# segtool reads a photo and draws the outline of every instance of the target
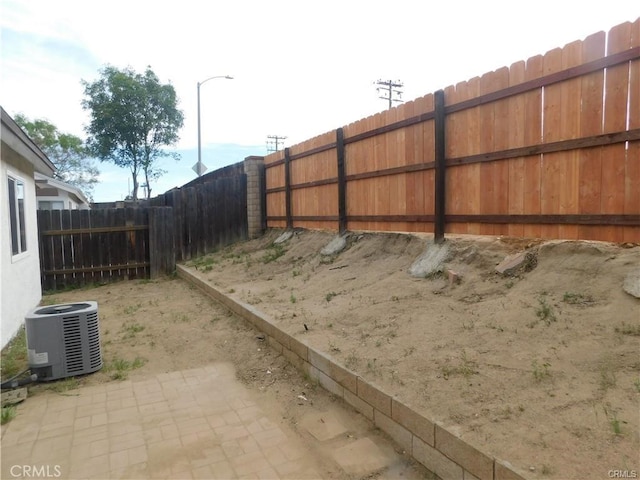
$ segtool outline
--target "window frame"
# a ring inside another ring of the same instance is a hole
[[[19,260],[29,254],[30,248],[28,236],[27,217],[26,213],[28,204],[26,192],[27,183],[23,177],[8,170],[6,175],[8,216],[8,227],[10,235],[10,239],[9,246],[11,254],[12,262]],[[22,198],[20,198],[19,191],[20,185],[22,189]],[[15,253],[15,246],[19,250]],[[19,204],[20,200],[22,200],[22,205]],[[13,182],[13,187],[10,183]]]

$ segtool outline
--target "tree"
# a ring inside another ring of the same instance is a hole
[[[90,156],[89,150],[84,144],[82,139],[74,135],[60,132],[55,125],[44,119],[36,119],[32,121],[22,114],[17,114],[14,118],[16,122],[29,136],[56,166],[54,178],[73,185],[81,190],[91,200],[94,186],[98,181],[99,170]]]
[[[88,143],[93,154],[102,161],[109,161],[120,167],[129,168],[132,174],[133,186],[132,196],[134,200],[138,198],[138,174],[143,173],[147,188],[147,199],[151,196],[150,181],[159,179],[165,172],[157,166],[156,161],[162,157],[180,158],[177,153],[164,151],[162,147],[173,145],[179,139],[178,132],[183,124],[183,114],[177,107],[177,96],[172,84],[162,84],[149,66],[142,75],[129,68],[121,70],[108,65],[100,71],[100,79],[92,83],[82,80],[85,98],[82,103],[83,109],[90,111],[91,121],[86,130],[89,136]]]

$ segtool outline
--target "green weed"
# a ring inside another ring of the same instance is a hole
[[[338,294],[334,292],[330,292],[325,295],[325,300],[328,302],[330,302],[334,297],[338,295]]]
[[[587,306],[595,303],[594,299],[591,295],[587,295],[578,293],[569,292],[565,292],[563,297],[563,301],[571,305]]]
[[[281,257],[286,253],[286,249],[280,244],[271,244],[265,253],[262,258],[262,262],[265,264],[270,263],[276,260]]]
[[[134,338],[136,334],[142,332],[146,327],[137,323],[132,323],[130,324],[124,324],[121,331],[124,333],[123,339],[127,339]]]
[[[128,376],[128,372],[135,369],[142,367],[146,362],[146,360],[140,357],[136,357],[132,362],[128,361],[124,359],[118,358],[113,360],[110,364],[106,365],[105,371],[112,372],[110,377],[114,380],[125,380]]]
[[[2,407],[2,409],[0,419],[0,425],[4,425],[13,419],[16,415],[16,408],[13,406],[5,406],[7,407]]]
[[[553,310],[552,306],[548,304],[545,297],[543,295],[537,299],[539,304],[536,310],[536,316],[548,326],[553,322],[557,320],[555,313]]]
[[[640,336],[640,324],[634,325],[629,325],[622,322],[621,325],[614,328],[615,332],[624,335],[636,336]]]
[[[28,368],[28,360],[26,342],[26,333],[24,327],[21,327],[14,337],[2,351],[0,358],[1,359],[0,368],[2,379],[8,379],[18,374]]]
[[[549,371],[550,363],[546,362],[541,365],[538,364],[537,360],[532,360],[532,374],[536,382],[540,382],[547,378],[548,378],[552,375]]]
[[[125,307],[123,311],[125,315],[130,315],[136,312],[142,307],[141,303],[139,303],[135,305],[129,305]]]

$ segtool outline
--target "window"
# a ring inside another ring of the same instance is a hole
[[[17,255],[27,250],[25,222],[25,187],[23,181],[9,176],[8,179],[9,207],[10,225],[12,254]]]
[[[39,201],[38,204],[38,208],[41,210],[63,210],[64,208],[64,202],[62,201]]]

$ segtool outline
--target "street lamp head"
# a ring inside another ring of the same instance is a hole
[[[234,79],[234,77],[229,75],[227,75],[223,78],[228,79]]]

